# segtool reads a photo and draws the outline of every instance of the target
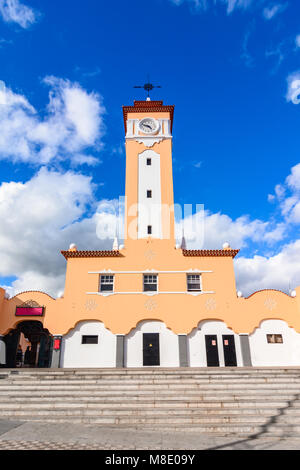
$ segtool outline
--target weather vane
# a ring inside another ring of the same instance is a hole
[[[156,86],[151,83],[150,84],[149,75],[147,78],[148,82],[146,83],[142,86],[134,86],[134,88],[143,88],[147,93],[147,97],[150,98],[150,91],[151,91],[155,88],[161,88],[161,86]]]

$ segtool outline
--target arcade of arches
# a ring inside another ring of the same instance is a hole
[[[17,325],[17,327],[9,332],[4,338],[4,342],[6,346],[6,367],[10,368],[21,367],[41,367],[39,368],[50,367],[51,351],[53,345],[53,341],[52,337],[47,329],[44,329],[42,323],[38,321],[23,321]]]

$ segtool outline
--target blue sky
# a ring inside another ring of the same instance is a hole
[[[152,81],[163,88],[152,92],[152,99],[161,99],[167,104],[175,104],[173,157],[175,201],[181,204],[205,204],[204,244],[199,238],[189,241],[189,247],[221,248],[224,241],[241,250],[235,264],[238,287],[247,295],[260,288],[278,288],[286,291],[300,284],[299,234],[300,214],[300,146],[298,92],[300,88],[300,4],[295,0],[153,0],[147,5],[141,1],[63,0],[0,0],[0,130],[0,284],[8,288],[11,295],[19,291],[34,288],[56,295],[63,287],[65,264],[59,252],[73,242],[81,249],[111,248],[111,241],[98,239],[96,226],[105,218],[102,213],[103,200],[114,200],[124,193],[125,165],[122,105],[131,105],[134,99],[144,99],[144,92],[132,87],[143,84],[149,74]]]

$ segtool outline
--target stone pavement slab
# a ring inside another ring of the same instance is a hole
[[[158,431],[148,431],[120,428],[120,429],[91,425],[63,423],[17,422],[0,420],[0,450],[300,450],[300,439],[294,438],[266,437],[225,437],[183,432],[166,433]]]
[[[5,433],[6,433],[11,430],[18,427],[24,423],[21,421],[20,421],[1,420],[0,421],[0,436]]]

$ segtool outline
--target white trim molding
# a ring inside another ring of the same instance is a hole
[[[148,292],[140,291],[138,292],[90,292],[86,292],[86,295],[99,295],[104,297],[114,295],[139,295],[144,295],[151,296],[163,294],[182,294],[186,295],[197,296],[207,294],[215,294],[215,291],[200,291],[196,292],[186,291],[174,291],[170,292],[164,291],[155,291],[157,292],[150,291]]]
[[[112,274],[110,275],[117,274],[147,274],[151,273],[160,274],[176,274],[180,273],[185,274],[192,274],[213,273],[213,271],[209,270],[204,270],[192,269],[184,271],[162,271],[153,269],[149,269],[142,271],[113,271],[109,269],[108,270],[96,271],[89,271],[88,274]]]

